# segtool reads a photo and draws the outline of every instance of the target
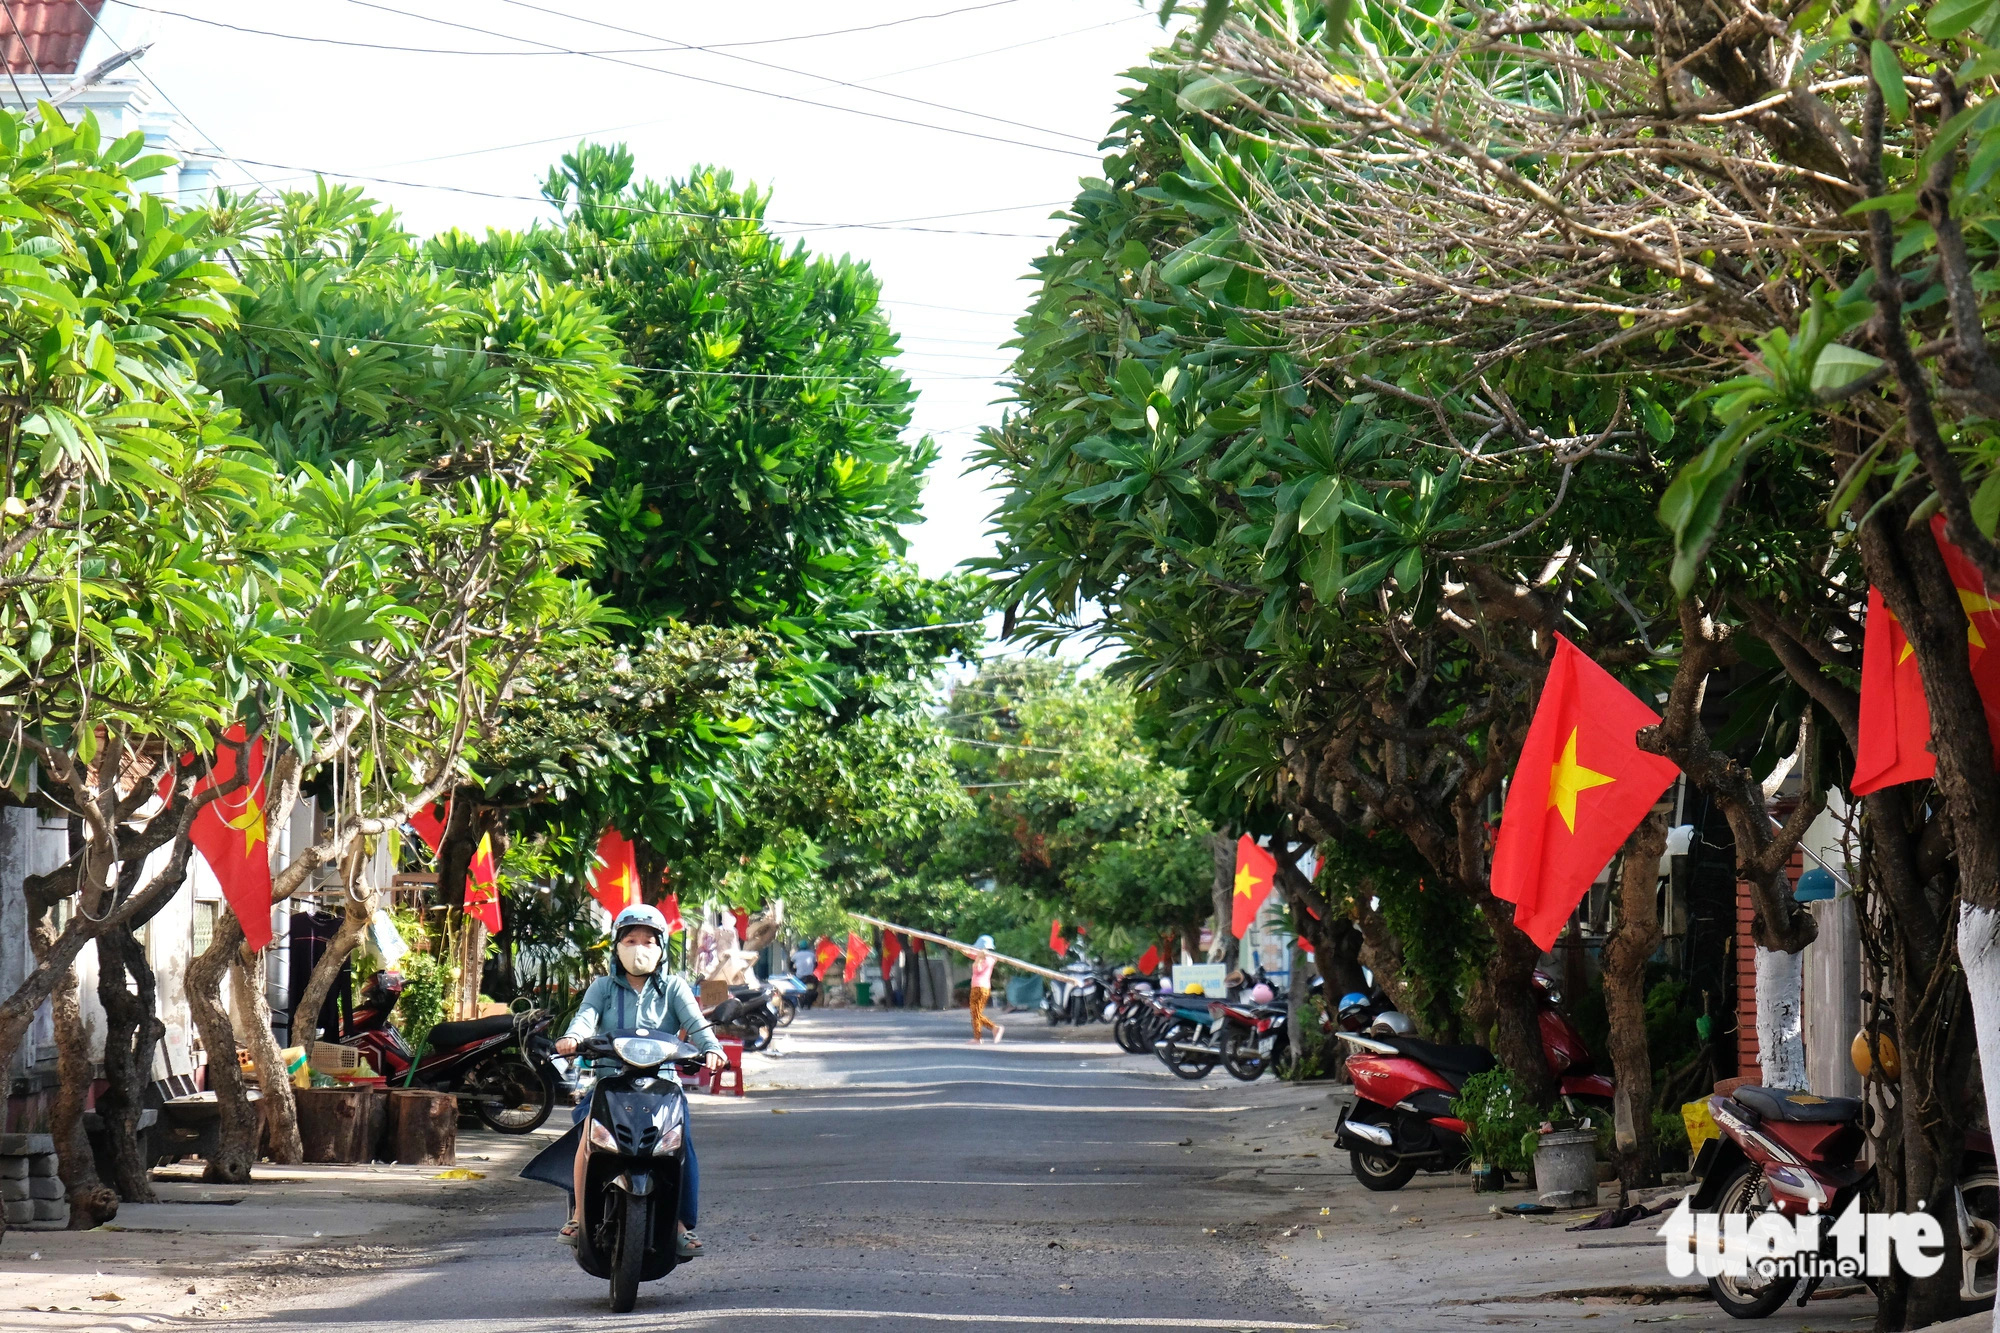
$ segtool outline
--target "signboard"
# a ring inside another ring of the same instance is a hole
[[[1198,964],[1179,964],[1172,969],[1173,990],[1178,993],[1186,993],[1191,984],[1200,984],[1206,996],[1219,999],[1224,996],[1227,970],[1222,963],[1202,963]]]

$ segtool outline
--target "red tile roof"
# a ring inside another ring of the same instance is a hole
[[[0,52],[4,53],[8,71],[18,75],[74,74],[104,0],[0,0]]]

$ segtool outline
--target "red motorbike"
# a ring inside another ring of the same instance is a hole
[[[1745,1214],[1747,1228],[1761,1214],[1774,1211],[1794,1219],[1814,1212],[1836,1219],[1873,1183],[1873,1167],[1861,1161],[1868,1139],[1863,1129],[1864,1105],[1859,1099],[1816,1096],[1806,1092],[1749,1085],[1708,1098],[1708,1108],[1721,1135],[1704,1143],[1693,1167],[1699,1184],[1688,1200],[1691,1212],[1718,1214],[1717,1235],[1722,1234],[1727,1214]],[[1992,1306],[2000,1262],[2000,1182],[1991,1135],[1977,1131],[1967,1133],[1954,1206],[1963,1266],[1959,1292],[1965,1314]],[[1797,1290],[1801,1308],[1824,1279],[1761,1273],[1751,1264],[1743,1275],[1720,1274],[1707,1280],[1711,1296],[1724,1311],[1738,1318],[1762,1318],[1774,1312]],[[1835,1242],[1829,1226],[1820,1229],[1823,1256],[1834,1254]]]
[[[408,1086],[454,1093],[463,1109],[468,1105],[485,1125],[501,1133],[526,1134],[541,1126],[552,1111],[560,1076],[553,1063],[554,1043],[547,1035],[553,1016],[539,1010],[434,1025],[426,1036],[420,1060],[389,1020],[405,984],[399,971],[375,972],[354,1013],[345,1042],[367,1051],[371,1063],[392,1087]]]
[[[1371,1191],[1400,1189],[1418,1170],[1453,1171],[1467,1159],[1466,1124],[1453,1114],[1452,1103],[1468,1078],[1496,1067],[1496,1059],[1482,1046],[1437,1044],[1396,1033],[1380,1018],[1366,1033],[1336,1033],[1350,1047],[1345,1067],[1356,1093],[1353,1107],[1342,1111],[1335,1129],[1335,1144],[1349,1151],[1355,1176]],[[1563,1097],[1609,1110],[1613,1089],[1612,1080],[1592,1070],[1592,1057],[1581,1036],[1557,1008],[1559,998],[1551,980],[1539,971],[1534,978],[1541,1041],[1549,1069],[1558,1076]]]

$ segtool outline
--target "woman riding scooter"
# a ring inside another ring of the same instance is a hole
[[[688,984],[660,966],[668,932],[664,916],[653,907],[637,903],[622,910],[613,921],[611,972],[591,982],[566,1033],[556,1044],[558,1054],[568,1056],[575,1051],[578,1041],[602,1033],[625,1033],[641,1028],[685,1033],[687,1041],[701,1049],[710,1070],[721,1070],[726,1059]],[[677,1236],[679,1256],[682,1260],[698,1256],[703,1246],[693,1233],[697,1222],[698,1170],[690,1134],[686,1142]],[[585,1192],[588,1140],[580,1140],[575,1161],[571,1217],[559,1234],[566,1245],[576,1245],[576,1209]],[[576,1107],[572,1122],[582,1122],[591,1110],[588,1098]],[[658,1076],[678,1079],[669,1065]]]

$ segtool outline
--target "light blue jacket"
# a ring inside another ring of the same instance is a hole
[[[636,992],[620,972],[600,976],[590,984],[564,1036],[579,1040],[603,1033],[629,1032],[642,1027],[669,1034],[685,1030],[688,1041],[705,1052],[718,1052],[722,1049],[687,982],[661,968],[652,973]],[[669,1067],[660,1073],[672,1074]]]

